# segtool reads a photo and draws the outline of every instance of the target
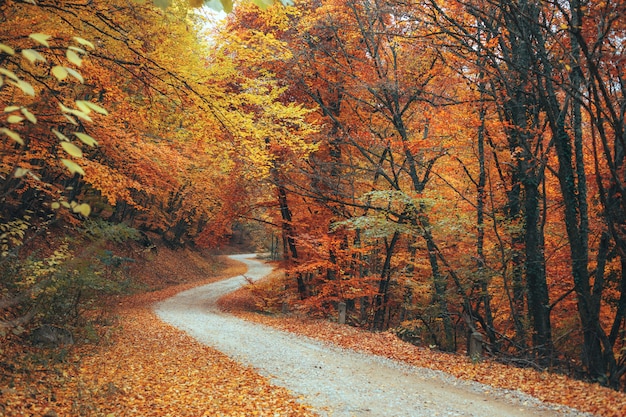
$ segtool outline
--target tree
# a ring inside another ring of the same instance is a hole
[[[502,2],[429,2],[418,5],[410,2],[326,1],[314,3],[298,2],[295,9],[271,7],[266,10],[243,7],[230,16],[230,30],[260,30],[288,43],[294,55],[284,64],[273,62],[269,66],[287,88],[284,97],[317,108],[316,121],[324,122],[317,140],[320,148],[298,164],[280,168],[274,178],[279,191],[288,245],[299,258],[295,269],[305,274],[300,295],[321,305],[342,301],[344,284],[365,289],[373,275],[377,277],[371,325],[378,330],[397,322],[396,313],[404,318],[413,315],[440,345],[450,348],[456,327],[453,318],[487,334],[493,351],[524,356],[543,367],[557,362],[559,354],[575,355],[572,345],[564,347],[562,335],[576,330],[568,319],[571,305],[578,305],[585,368],[598,379],[615,386],[622,375],[619,332],[624,323],[622,280],[617,279],[621,216],[621,138],[624,124],[616,105],[622,100],[614,46],[623,28],[617,3],[583,9],[578,3]],[[423,290],[424,276],[430,276],[431,290]],[[588,186],[592,172],[596,185]],[[428,299],[429,307],[418,305]]]

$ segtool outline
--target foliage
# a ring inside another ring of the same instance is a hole
[[[99,218],[85,221],[82,225],[81,230],[90,240],[107,242],[122,243],[129,240],[138,240],[140,237],[138,230],[121,223],[114,224]]]
[[[42,33],[29,33],[27,45],[18,47],[1,43],[2,61],[0,84],[0,98],[4,103],[4,113],[8,116],[0,129],[11,142],[5,143],[2,152],[2,173],[4,194],[20,192],[29,187],[45,190],[51,185],[58,189],[61,184],[47,184],[36,163],[38,157],[65,169],[65,176],[84,175],[86,171],[75,161],[83,158],[83,152],[79,146],[95,147],[98,143],[84,131],[84,124],[91,122],[94,114],[107,115],[107,111],[99,105],[88,100],[73,99],[74,93],[62,86],[75,83],[84,84],[84,78],[74,67],[81,67],[84,59],[94,47],[93,43],[78,36],[72,37],[72,43],[65,49],[54,46],[53,36]],[[85,203],[80,204],[61,199],[52,203],[52,208],[58,208],[62,205],[76,213],[88,216],[91,208]],[[54,100],[47,106],[41,103],[49,98],[52,91],[56,91]],[[59,145],[63,152],[57,151]]]
[[[134,410],[146,416],[160,416],[164,415],[193,416],[208,413],[212,415],[250,415],[313,416],[312,410],[298,401],[285,389],[272,385],[268,379],[260,376],[251,369],[244,367],[217,351],[202,345],[183,333],[160,321],[151,310],[150,305],[174,294],[190,284],[135,295],[118,300],[108,313],[118,318],[105,323],[101,321],[94,326],[92,339],[98,344],[78,343],[70,348],[56,349],[40,349],[29,346],[1,344],[0,364],[3,370],[0,374],[3,401],[0,405],[0,413],[7,415],[51,414],[81,416],[125,415]],[[215,273],[207,274],[206,260],[187,250],[174,256],[163,256],[149,266],[151,270],[167,269],[180,271],[180,281],[186,282],[211,279],[222,279],[232,273],[238,274],[245,271],[233,265],[212,265]],[[159,384],[153,383],[155,375],[159,375]]]
[[[188,0],[189,5],[192,7],[199,7],[206,6],[216,11],[222,11],[228,13],[232,12],[234,3],[233,0]],[[265,9],[276,2],[273,0],[249,0],[249,1],[262,9]],[[172,5],[172,0],[153,0],[154,4],[159,7],[165,9]],[[281,0],[280,2],[285,5],[290,5],[294,3],[290,0]],[[134,0],[134,1],[143,3],[146,0]]]
[[[22,245],[26,232],[30,226],[29,222],[30,218],[30,215],[26,215],[22,218],[12,220],[5,223],[4,222],[0,223],[0,243],[1,257],[3,258],[9,255],[9,251]]]
[[[2,265],[3,274],[2,289],[2,328],[14,328],[21,332],[25,327],[32,328],[42,323],[58,325],[62,327],[71,326],[81,331],[88,326],[88,313],[103,308],[103,303],[108,296],[125,293],[131,290],[134,284],[127,274],[127,265],[135,259],[116,255],[105,247],[109,243],[119,244],[137,237],[137,231],[122,225],[108,224],[102,221],[88,221],[81,233],[89,239],[79,239],[77,235],[72,239],[62,239],[49,254],[33,252],[29,257],[22,259],[15,257],[6,260]]]
[[[258,290],[245,286],[232,293],[225,295],[219,302],[220,307],[241,318],[295,334],[309,337],[345,348],[376,355],[406,363],[413,366],[429,368],[452,374],[461,379],[480,382],[488,385],[505,389],[520,390],[547,402],[568,406],[602,416],[615,417],[622,415],[626,409],[626,395],[596,384],[580,381],[561,374],[553,374],[536,370],[530,367],[522,369],[507,364],[499,363],[496,358],[488,358],[480,362],[474,362],[466,356],[442,352],[432,347],[407,343],[394,335],[395,330],[375,333],[331,321],[307,318],[298,311],[291,310],[288,314],[261,314],[254,312],[256,308],[249,300],[263,295]],[[276,271],[264,281],[264,288],[269,288],[270,281],[274,280],[279,287],[285,283],[281,271]],[[401,326],[409,331],[419,331],[419,324],[405,321]],[[297,295],[296,289],[292,288],[289,296]]]
[[[311,136],[317,147],[304,158],[276,164],[271,176],[277,201],[271,222],[282,232],[285,264],[303,305],[314,306],[325,314],[337,300],[353,301],[343,287],[367,289],[367,295],[348,306],[357,323],[379,330],[397,326],[406,320],[420,322],[443,349],[463,349],[465,334],[479,330],[495,354],[514,356],[543,368],[576,365],[579,371],[615,388],[623,387],[626,363],[623,353],[626,295],[621,257],[625,244],[622,237],[624,152],[615,138],[623,137],[623,117],[618,109],[623,103],[615,45],[625,28],[618,1],[591,8],[573,0],[564,5],[557,2],[427,2],[418,6],[412,2],[332,1],[296,3],[294,8],[271,7],[264,10],[244,5],[228,16],[228,32],[241,38],[257,32],[284,42],[291,52],[283,60],[264,64],[285,87],[284,98],[314,110],[307,116],[320,130]],[[597,26],[607,29],[598,38]]]

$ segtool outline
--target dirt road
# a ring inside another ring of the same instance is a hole
[[[256,368],[260,374],[271,377],[274,383],[288,388],[305,403],[312,405],[322,416],[344,417],[353,416],[417,417],[448,416],[502,417],[507,416],[531,417],[536,416],[584,416],[588,415],[569,409],[544,405],[533,398],[517,392],[499,390],[480,384],[462,381],[443,373],[422,368],[412,367],[379,357],[333,347],[308,338],[291,334],[239,319],[221,312],[215,302],[222,296],[246,284],[246,277],[256,281],[271,272],[271,267],[255,259],[253,255],[236,255],[231,257],[247,264],[250,270],[244,275],[185,291],[156,305],[154,309],[161,319],[189,333],[192,337],[225,353],[242,363]]]

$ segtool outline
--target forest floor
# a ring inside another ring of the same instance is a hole
[[[546,372],[540,372],[531,368],[519,368],[489,360],[474,362],[465,355],[447,353],[425,347],[416,346],[403,341],[389,332],[375,333],[327,320],[311,319],[304,317],[300,314],[275,314],[271,315],[260,313],[263,304],[264,288],[271,288],[271,285],[264,285],[266,281],[280,280],[282,273],[279,269],[262,281],[242,288],[220,299],[219,303],[221,308],[238,317],[288,332],[305,336],[335,345],[343,348],[376,355],[405,363],[412,366],[432,369],[445,372],[463,380],[474,381],[496,388],[508,390],[519,390],[547,403],[563,405],[585,412],[607,417],[626,417],[626,393],[614,391],[596,384],[577,380],[561,374]]]
[[[26,343],[0,344],[0,417],[115,417],[138,416],[171,417],[272,416],[309,417],[315,414],[306,406],[301,404],[285,389],[274,385],[252,369],[241,365],[216,350],[200,344],[183,332],[159,320],[151,309],[153,304],[186,289],[243,273],[247,268],[242,264],[223,258],[207,257],[192,251],[173,251],[160,247],[158,253],[138,271],[147,286],[162,289],[113,300],[108,324],[99,329],[99,341],[95,343],[78,343],[69,347],[49,350],[31,347]]]
[[[111,304],[110,322],[98,330],[98,343],[82,343],[51,351],[14,344],[0,344],[0,416],[94,416],[98,417],[149,416],[314,416],[314,412],[285,389],[277,386],[251,368],[240,364],[215,349],[202,345],[186,334],[159,320],[150,307],[186,289],[243,273],[246,266],[220,258],[218,268],[214,258],[192,251],[171,251],[160,247],[157,255],[139,271],[149,286],[160,289],[114,300]],[[626,395],[562,376],[509,367],[489,361],[477,364],[460,355],[452,355],[410,345],[387,333],[374,334],[326,321],[304,319],[300,317],[262,315],[253,312],[258,295],[248,287],[233,295],[223,302],[232,312],[250,321],[259,322],[294,333],[306,335],[345,347],[399,360],[417,366],[442,370],[463,379],[474,380],[497,387],[520,389],[540,399],[609,417],[626,416]]]
[[[544,403],[517,390],[503,390],[474,382],[457,379],[448,374],[421,367],[415,367],[376,355],[340,348],[333,344],[237,318],[220,310],[218,300],[235,289],[261,279],[272,272],[272,266],[257,259],[255,254],[231,255],[248,266],[248,271],[243,275],[190,289],[155,305],[155,310],[161,319],[185,331],[194,338],[225,353],[238,362],[250,366],[276,383],[303,397],[302,401],[312,406],[323,417],[429,417],[433,416],[476,417],[590,417],[591,415],[565,407]]]

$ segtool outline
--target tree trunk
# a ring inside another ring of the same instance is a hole
[[[380,275],[378,292],[374,299],[374,319],[372,325],[372,331],[385,331],[385,321],[388,297],[388,292],[391,275],[391,262],[395,248],[401,234],[397,230],[391,238],[390,242],[386,243],[386,248],[385,259]]]

